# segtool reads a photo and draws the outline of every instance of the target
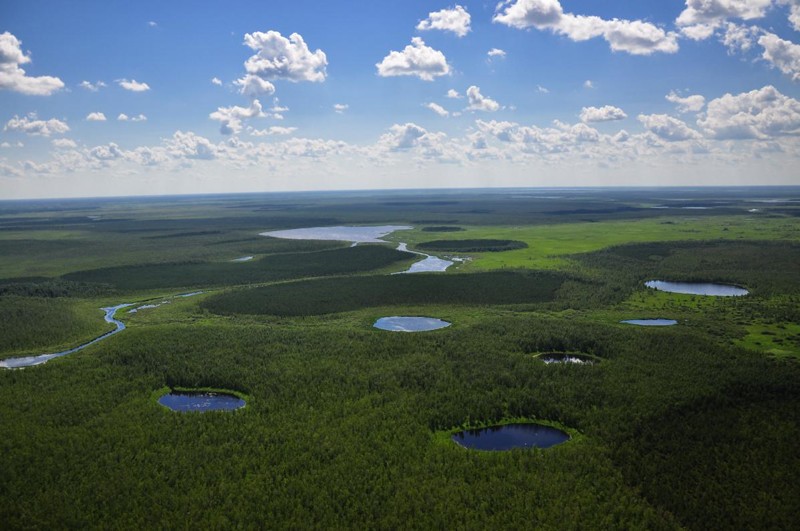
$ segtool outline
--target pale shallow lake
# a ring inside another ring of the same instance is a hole
[[[399,243],[397,250],[414,253],[425,257],[422,261],[416,262],[407,270],[399,273],[411,273],[434,272],[443,272],[455,262],[416,251],[407,250],[407,243]]]
[[[640,326],[654,326],[658,327],[663,326],[671,326],[679,324],[676,320],[668,319],[633,319],[631,320],[624,320],[619,322],[624,324],[628,324]]]
[[[731,285],[711,283],[676,282],[652,280],[645,283],[648,288],[656,289],[662,291],[673,293],[698,295],[727,297],[748,295],[749,291],[743,288]]]
[[[393,316],[378,319],[373,326],[378,329],[397,332],[418,332],[435,330],[447,327],[451,325],[451,323],[435,318],[425,317],[413,317]]]
[[[284,239],[309,240],[344,241],[356,243],[386,243],[381,238],[395,231],[408,230],[414,228],[409,226],[398,226],[386,225],[384,226],[347,226],[315,227],[263,232],[260,236],[265,236]]]

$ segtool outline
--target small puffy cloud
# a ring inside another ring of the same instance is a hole
[[[698,125],[704,129],[708,135],[720,139],[768,139],[772,137],[800,134],[800,101],[784,95],[772,86],[766,86],[760,89],[735,95],[727,94],[709,102],[704,118],[698,121]]]
[[[446,95],[447,98],[455,99],[459,99],[463,96],[457,91],[453,89],[449,89]]]
[[[457,5],[453,8],[449,9],[443,9],[439,11],[429,13],[428,18],[419,22],[415,29],[422,31],[434,29],[453,32],[459,37],[464,37],[470,30],[471,17],[464,7]]]
[[[172,137],[165,142],[165,147],[170,156],[174,158],[181,158],[205,160],[210,160],[216,158],[219,148],[206,138],[198,135],[190,131],[188,132],[176,131]]]
[[[699,112],[705,105],[705,98],[701,95],[693,95],[682,97],[672,90],[665,98],[669,102],[676,104],[677,108],[680,113],[695,112]]]
[[[349,105],[347,104],[340,104],[338,103],[333,105],[333,108],[335,112],[339,114],[343,114],[348,108],[349,110]]]
[[[476,111],[494,112],[500,109],[500,104],[494,100],[481,94],[479,87],[473,85],[468,88],[466,92],[468,100],[468,105],[467,110]]]
[[[550,92],[547,88],[540,85],[537,85],[537,92],[544,94],[548,94]]]
[[[218,78],[217,77],[213,77],[210,82],[214,85],[218,86],[222,86],[223,82]]]
[[[729,53],[740,52],[746,52],[751,49],[762,30],[754,26],[745,26],[732,23],[728,23],[719,40],[727,47]]]
[[[499,57],[499,58],[503,58],[506,56],[506,52],[504,50],[496,48],[492,48],[487,52],[487,56],[490,58]]]
[[[411,44],[407,46],[401,51],[391,51],[381,62],[376,64],[378,75],[383,77],[404,76],[415,76],[426,81],[431,81],[436,77],[450,74],[450,68],[443,53],[425,45],[424,41],[418,37],[414,37]]]
[[[603,122],[619,120],[627,118],[626,114],[622,109],[609,105],[601,107],[584,107],[580,114],[581,121],[586,123],[593,122]]]
[[[147,119],[146,115],[141,114],[131,117],[124,113],[120,113],[117,118],[118,121],[128,121],[137,122],[146,121]]]
[[[326,77],[327,56],[322,50],[310,51],[302,36],[296,33],[291,34],[288,39],[282,36],[279,32],[271,30],[266,32],[255,32],[251,34],[245,34],[244,44],[257,53],[246,60],[245,67],[248,74],[268,80],[273,79],[284,79],[294,82],[306,81],[315,82],[323,82]]]
[[[438,115],[442,117],[448,117],[450,113],[440,105],[433,102],[425,104],[425,107],[431,110]]]
[[[115,143],[108,143],[110,144],[93,147],[89,151],[89,156],[100,161],[112,161],[118,159],[124,158],[125,154],[123,150]]]
[[[254,99],[250,106],[246,108],[238,106],[224,107],[220,107],[214,112],[209,115],[209,118],[220,122],[220,132],[224,135],[236,134],[240,132],[242,128],[242,121],[246,119],[264,116],[262,107],[258,99]]]
[[[386,149],[390,151],[406,151],[416,147],[427,148],[432,148],[441,141],[445,136],[441,133],[430,133],[423,128],[413,123],[394,124],[386,134],[382,135],[378,143]]]
[[[135,80],[119,79],[117,82],[119,86],[126,90],[134,92],[142,92],[150,90],[149,84],[142,82],[138,82]]]
[[[5,141],[1,143],[0,144],[0,148],[9,149],[16,147],[17,148],[22,148],[24,147],[24,143],[20,142],[16,142],[15,144],[10,143],[10,142]],[[61,139],[57,139],[53,141],[54,144]]]
[[[157,22],[153,21],[148,21],[148,23],[147,23],[149,27],[156,27],[158,26]]]
[[[298,129],[295,127],[290,127],[272,126],[262,130],[248,129],[248,133],[252,136],[260,137],[267,136],[283,136],[292,134]]]
[[[661,139],[670,142],[698,139],[702,136],[697,132],[689,127],[682,121],[665,114],[655,114],[649,115],[639,114],[638,119],[646,129]]]
[[[718,25],[730,19],[750,20],[763,17],[772,4],[773,0],[685,0],[686,7],[680,14],[676,20],[677,26],[688,27],[702,25],[711,26]]]
[[[101,112],[90,112],[86,117],[86,121],[106,121],[106,116]]]
[[[248,74],[243,77],[234,81],[234,84],[240,87],[239,93],[251,97],[256,97],[263,94],[268,95],[274,94],[275,88],[272,83],[254,74]]]
[[[102,81],[97,81],[96,83],[92,83],[84,80],[78,86],[82,88],[91,92],[96,92],[103,88],[107,87],[106,83]]]
[[[767,33],[758,38],[758,43],[763,49],[762,58],[788,76],[794,81],[800,81],[800,45],[795,44],[787,40],[782,39],[776,35],[771,33]]]
[[[50,76],[28,76],[25,71],[20,65],[32,62],[30,57],[22,52],[21,43],[14,35],[6,31],[0,35],[0,88],[28,95],[34,95],[47,96],[64,87],[64,83],[59,78]]]
[[[612,19],[608,20],[595,16],[587,16],[565,13],[559,0],[508,0],[498,4],[493,21],[518,29],[525,29],[533,27],[540,30],[548,30],[567,37],[574,41],[583,41],[593,38],[602,37],[607,41],[612,51],[620,51],[635,55],[650,55],[657,52],[666,53],[674,53],[678,51],[678,35],[674,32],[667,32],[652,23],[636,20]]]
[[[595,87],[593,81],[589,80],[585,80],[583,84],[583,87],[587,89],[594,89]]]
[[[53,139],[52,144],[55,148],[62,149],[72,149],[77,148],[77,144],[73,140],[65,138],[61,138],[57,139]]]
[[[21,132],[34,136],[43,136],[48,137],[54,134],[63,134],[70,130],[69,126],[64,122],[57,119],[41,120],[37,118],[36,114],[30,114],[22,118],[15,116],[4,125],[4,131]]]

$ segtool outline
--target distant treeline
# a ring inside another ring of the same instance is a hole
[[[476,305],[509,304],[533,304],[553,301],[567,276],[552,272],[527,272],[521,271],[450,275],[430,274],[367,276],[302,281],[228,292],[208,299],[202,305],[213,312],[224,314],[268,314],[292,316],[325,314],[378,306],[410,304],[465,304]]]
[[[122,266],[75,272],[63,276],[66,280],[110,285],[120,290],[139,290],[182,287],[216,286],[259,283],[299,278],[356,273],[382,268],[398,262],[415,258],[412,253],[398,251],[385,246],[365,245],[351,248],[342,248],[310,253],[292,253],[271,255],[247,262],[220,262],[174,263]]]

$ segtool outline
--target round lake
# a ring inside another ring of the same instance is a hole
[[[452,440],[463,447],[471,449],[495,451],[509,450],[517,448],[548,448],[566,442],[570,437],[567,433],[556,428],[539,424],[524,423],[520,424],[513,424],[463,431],[453,435]]]
[[[211,392],[184,392],[174,391],[161,397],[158,401],[160,404],[174,411],[185,412],[226,411],[235,410],[245,406],[245,401],[238,397],[230,394]]]
[[[746,289],[731,285],[711,283],[673,282],[656,280],[652,280],[645,283],[646,287],[658,290],[673,293],[697,295],[730,297],[733,296],[744,296],[750,292]]]
[[[672,326],[678,324],[677,320],[667,319],[633,319],[631,320],[624,320],[619,322],[624,324],[628,324],[640,326],[654,326],[658,327],[663,326]]]
[[[598,361],[589,356],[579,354],[567,353],[546,353],[538,356],[540,360],[547,364],[565,364],[588,365],[592,365]]]
[[[450,326],[451,323],[435,318],[423,317],[409,317],[393,316],[378,319],[373,326],[378,329],[397,332],[416,332],[436,330]]]

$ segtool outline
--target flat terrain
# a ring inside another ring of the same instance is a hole
[[[787,529],[800,527],[800,315],[800,188],[563,190],[493,190],[268,194],[166,198],[0,202],[0,359],[54,352],[79,345],[111,329],[99,308],[126,302],[134,305],[117,313],[128,329],[83,350],[36,367],[0,371],[0,520],[6,528],[505,528]],[[449,440],[453,430],[513,421],[541,421],[568,431],[572,440],[546,450],[468,451]],[[274,239],[258,235],[269,230],[352,224],[413,226],[388,236],[386,245]],[[177,414],[156,403],[165,388],[229,389],[246,397],[247,407],[233,412]],[[746,297],[709,297],[664,293],[644,286],[651,279],[732,284],[748,289]],[[422,333],[394,333],[371,327],[385,316],[429,316],[453,323],[445,329]],[[421,256],[395,250],[402,241],[412,250],[458,260],[444,273],[397,275]],[[535,357],[542,352],[585,353],[600,361],[594,365],[547,365]],[[621,324],[622,319],[674,318],[676,326],[653,328]]]

